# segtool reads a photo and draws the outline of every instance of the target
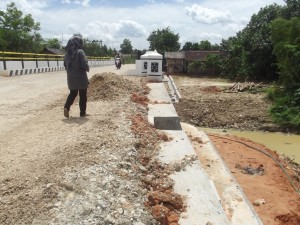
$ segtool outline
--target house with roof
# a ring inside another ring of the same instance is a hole
[[[181,52],[165,52],[164,56],[165,62],[165,72],[168,74],[190,73],[189,69],[189,65],[190,65],[194,62],[205,62],[208,55],[212,54],[216,54],[220,55],[220,51],[183,51]]]
[[[41,54],[49,54],[60,55],[64,55],[65,53],[65,51],[61,49],[51,48],[46,47],[42,50]]]

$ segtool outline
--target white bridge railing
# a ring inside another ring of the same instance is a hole
[[[63,63],[63,55],[40,54],[30,53],[6,52],[0,51],[0,76],[9,76],[24,75],[36,73],[50,72],[55,71],[65,70]],[[109,65],[114,65],[114,59],[107,57],[88,57],[88,62],[91,67],[95,67]]]

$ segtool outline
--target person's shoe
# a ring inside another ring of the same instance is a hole
[[[64,116],[67,118],[69,118],[69,110],[66,108],[64,108]]]
[[[80,117],[85,117],[90,115],[86,113],[80,113]]]

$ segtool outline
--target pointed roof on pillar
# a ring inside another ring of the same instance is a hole
[[[141,59],[161,59],[164,57],[155,50],[153,51],[147,51],[145,54],[141,55]]]

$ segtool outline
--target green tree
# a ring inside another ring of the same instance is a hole
[[[61,48],[61,44],[59,40],[56,38],[50,38],[52,39],[48,39],[46,43],[46,46],[50,48],[60,49]]]
[[[219,51],[220,49],[220,45],[218,44],[214,44],[211,46],[211,50],[215,51]]]
[[[206,67],[205,63],[202,61],[195,61],[191,63],[188,66],[188,72],[192,74],[199,75],[203,74],[204,75]]]
[[[245,55],[241,42],[240,38],[236,37],[231,37],[226,40],[223,39],[221,43],[221,51],[224,58],[221,65],[222,71],[221,75],[227,78],[235,80],[243,80],[246,78],[244,77],[245,71],[241,68],[242,60],[243,62],[242,55]]]
[[[275,47],[274,48],[274,52],[276,56],[278,61],[278,65],[280,72],[280,81],[285,87],[294,89],[295,88],[300,88],[300,40],[299,36],[300,32],[300,17],[293,17],[290,21],[282,18],[276,19],[272,24],[272,39],[274,43]]]
[[[271,38],[271,22],[280,16],[281,14],[282,7],[275,4],[260,9],[260,11],[252,16],[250,21],[242,31],[238,32],[236,36],[228,39],[228,41],[224,41],[220,47],[226,57],[222,66],[227,76],[243,80],[276,80],[278,77],[276,63],[276,58],[273,53],[273,44]]]
[[[186,42],[182,48],[182,51],[188,51],[192,50],[195,51],[199,50],[204,51],[209,51],[213,50],[214,51],[218,51],[220,48],[219,44],[215,44],[213,45],[207,40],[203,41],[199,41],[201,42],[199,43]]]
[[[220,75],[221,69],[221,60],[220,55],[216,54],[208,54],[205,61],[205,65],[209,75],[217,76]]]
[[[104,44],[101,49],[101,53],[100,56],[113,56],[108,53],[108,49],[107,45]]]
[[[101,57],[114,56],[113,51],[113,49],[107,47],[107,45],[103,44],[102,46],[102,42],[98,40],[90,40],[84,37],[83,42],[84,43],[83,48],[86,54],[89,56]]]
[[[160,54],[164,54],[164,52],[169,51],[178,51],[180,48],[179,38],[179,34],[175,34],[171,31],[169,27],[163,29],[162,30],[158,29],[156,31],[152,31],[148,38],[147,37],[147,41],[149,41],[150,45],[149,49],[152,50],[157,50]]]
[[[274,53],[277,58],[278,66],[280,73],[279,80],[279,84],[283,85],[283,89],[281,88],[273,87],[269,92],[269,96],[273,103],[270,113],[274,121],[284,127],[300,132],[300,41],[299,37],[300,29],[300,17],[292,17],[290,20],[279,18],[273,21],[272,24],[271,35],[274,46]]]
[[[300,17],[300,0],[283,0],[286,2],[286,6],[284,6],[283,11],[283,17],[287,19],[291,19],[293,17]]]
[[[126,54],[132,54],[133,52],[133,48],[130,40],[128,39],[124,39],[122,44],[120,45],[120,49],[121,53]]]
[[[273,104],[270,112],[274,121],[282,126],[300,131],[300,41],[299,37],[300,29],[300,17],[293,17],[290,21],[282,18],[276,19],[272,24],[272,38],[274,45],[274,54],[276,55],[280,72],[279,82],[284,87],[283,89],[273,88],[272,95]]]
[[[211,43],[207,40],[202,40],[201,42],[200,40],[199,46],[199,50],[204,51],[211,51],[212,47]]]
[[[191,42],[187,42],[183,45],[182,50],[183,51],[188,51],[192,50],[193,43]]]
[[[84,45],[83,43],[83,48],[86,54],[86,55],[91,56],[98,56],[96,57],[102,56],[101,53],[101,51],[100,42],[96,40],[91,40],[84,38],[83,41]]]
[[[4,50],[11,51],[32,52],[36,52],[40,51],[41,47],[41,43],[42,39],[40,35],[37,31],[40,30],[40,23],[34,21],[31,14],[26,15],[24,16],[22,11],[18,10],[14,2],[7,5],[6,12],[0,10],[0,48]]]
[[[192,46],[191,50],[197,51],[200,50],[200,46],[199,43],[196,42],[192,44]]]
[[[271,38],[271,25],[272,21],[281,16],[281,11],[282,7],[276,4],[273,4],[260,9],[260,11],[252,16],[250,21],[247,26],[243,31],[242,38],[244,50],[248,52],[249,55],[248,62],[245,62],[245,65],[248,65],[249,70],[249,77],[252,79],[257,79],[264,80],[266,79],[273,80],[278,78],[278,76],[275,65],[276,65],[276,58],[273,54],[273,44]]]

